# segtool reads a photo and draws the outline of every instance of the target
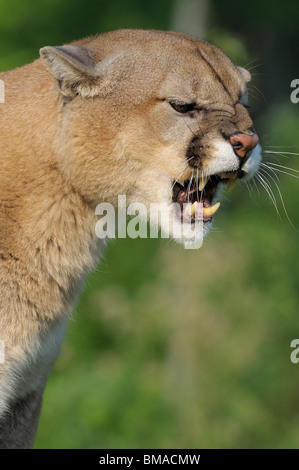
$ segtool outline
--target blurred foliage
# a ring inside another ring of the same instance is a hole
[[[298,314],[299,297],[298,234],[299,225],[298,202],[298,184],[295,178],[280,173],[279,187],[294,229],[288,221],[278,192],[273,181],[271,185],[278,201],[280,219],[262,187],[239,185],[224,201],[213,232],[199,251],[188,251],[165,240],[117,240],[110,244],[98,269],[90,275],[78,305],[70,321],[66,340],[46,388],[43,411],[36,444],[36,448],[121,448],[258,447],[298,447],[299,423],[298,391],[299,366],[290,362],[290,341],[299,337]],[[290,81],[298,76],[298,2],[253,2],[245,7],[235,0],[211,0],[206,38],[221,47],[238,63],[251,69],[253,79],[250,88],[252,110],[264,148],[269,150],[295,152],[299,149],[299,106],[290,102]],[[76,0],[26,0],[0,0],[0,69],[18,66],[37,58],[39,47],[64,43],[88,35],[120,27],[172,29],[173,0],[145,2],[140,0],[87,0],[83,3]],[[299,170],[299,157],[283,154],[264,157]]]

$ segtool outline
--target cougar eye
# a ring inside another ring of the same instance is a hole
[[[195,109],[195,103],[179,103],[174,101],[170,101],[169,103],[172,107],[174,109],[178,112],[182,114],[189,112]]]

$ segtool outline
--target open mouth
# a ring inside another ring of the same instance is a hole
[[[231,172],[224,172],[206,177],[202,177],[184,181],[184,183],[175,182],[173,186],[173,193],[172,200],[180,205],[181,209],[181,221],[186,220],[193,223],[197,220],[203,220],[204,223],[211,222],[212,216],[216,213],[220,206],[220,202],[213,203],[217,194],[217,190],[220,184],[227,184],[227,189],[230,191],[238,179],[238,171],[233,171]],[[201,207],[201,211],[197,209]]]

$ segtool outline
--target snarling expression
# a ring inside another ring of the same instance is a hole
[[[140,202],[148,206],[152,203],[178,203],[181,209],[175,224],[188,220],[191,224],[201,217],[205,236],[208,232],[214,215],[220,205],[218,201],[221,186],[227,185],[229,189],[240,179],[248,179],[257,171],[261,158],[261,149],[247,107],[246,81],[250,80],[250,75],[246,70],[236,66],[221,50],[210,44],[188,35],[167,32],[122,30],[101,35],[74,46],[42,49],[42,60],[56,79],[64,104],[62,112],[62,131],[59,145],[62,169],[75,187],[92,203],[106,201],[117,204],[117,195],[125,194],[129,202]],[[73,79],[70,70],[70,63],[72,68]]]

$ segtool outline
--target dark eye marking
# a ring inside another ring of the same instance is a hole
[[[182,103],[175,101],[169,101],[169,103],[174,110],[182,114],[185,114],[191,111],[199,110],[202,109],[198,107],[195,102],[191,103]]]

